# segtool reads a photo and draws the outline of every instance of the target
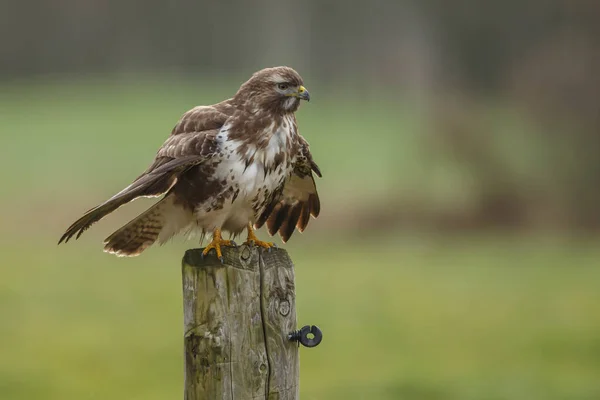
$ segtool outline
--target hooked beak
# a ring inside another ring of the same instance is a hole
[[[304,86],[299,86],[296,96],[298,98],[302,100],[310,101],[310,95],[309,93]]]

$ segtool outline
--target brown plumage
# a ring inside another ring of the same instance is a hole
[[[105,239],[104,251],[118,255],[135,255],[140,253],[146,248],[151,245],[158,239],[159,235],[165,224],[165,214],[162,212],[170,201],[172,201],[172,197],[166,197]]]
[[[266,223],[269,234],[274,235],[278,232],[284,243],[288,241],[296,227],[301,233],[305,230],[311,217],[318,217],[320,210],[320,202],[312,173],[314,172],[318,177],[322,176],[320,169],[313,160],[309,150],[308,142],[301,138],[300,145],[300,152],[292,173],[288,178],[281,191],[275,194],[269,204],[265,208],[255,224],[255,228],[260,228]]]
[[[294,114],[302,100],[308,100],[309,96],[298,73],[289,67],[275,67],[259,71],[243,84],[234,97],[211,106],[197,106],[183,115],[157,153],[151,166],[129,186],[102,204],[90,210],[70,226],[58,242],[68,242],[73,237],[77,238],[94,223],[123,205],[139,197],[154,197],[165,195],[162,200],[114,233],[105,240],[105,251],[122,256],[137,255],[157,241],[162,243],[183,230],[198,230],[202,233],[222,228],[236,235],[250,223],[261,227],[266,221],[269,234],[279,233],[285,243],[297,227],[301,232],[305,229],[310,216],[318,216],[320,205],[312,173],[322,176],[309,151],[308,144],[299,134]]]

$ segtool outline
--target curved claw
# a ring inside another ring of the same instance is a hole
[[[212,241],[206,246],[202,253],[202,257],[206,256],[210,251],[214,249],[217,257],[221,263],[225,263],[221,251],[222,246],[238,246],[231,240],[226,240],[222,239],[220,230],[215,230]]]
[[[248,246],[253,247],[255,246],[264,248],[271,252],[271,247],[276,247],[274,243],[270,242],[265,242],[258,239],[255,234],[252,225],[249,223],[247,227],[248,231],[248,235],[247,240],[242,244],[244,244]]]
[[[260,241],[262,240],[251,239],[253,240],[247,240],[244,244],[251,247],[260,247],[268,250],[270,252],[273,247],[277,247],[273,244],[275,243]]]

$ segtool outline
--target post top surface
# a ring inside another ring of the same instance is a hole
[[[189,249],[185,253],[182,261],[183,265],[187,265],[195,267],[217,267],[227,265],[243,269],[251,268],[258,263],[259,255],[264,259],[269,259],[290,260],[286,250],[278,248],[274,248],[269,251],[263,249],[244,245],[236,247],[222,247],[223,263],[217,258],[213,251],[203,257],[202,253],[204,248]]]

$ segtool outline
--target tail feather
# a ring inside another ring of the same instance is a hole
[[[163,243],[179,232],[188,227],[193,220],[193,212],[175,203],[174,195],[170,194],[161,200],[143,213],[115,232],[105,239],[105,244],[104,251],[119,256],[137,256],[147,248],[157,241]]]
[[[105,239],[105,244],[104,251],[119,256],[134,256],[138,255],[157,240],[165,222],[164,214],[165,198],[122,227]]]
[[[77,240],[85,230],[86,230],[93,224],[114,211],[123,205],[139,197],[157,197],[169,191],[176,183],[179,175],[203,160],[197,156],[190,156],[171,160],[157,166],[152,170],[142,175],[126,188],[102,204],[88,211],[79,219],[72,224],[61,237],[58,243],[67,242],[74,236]]]

